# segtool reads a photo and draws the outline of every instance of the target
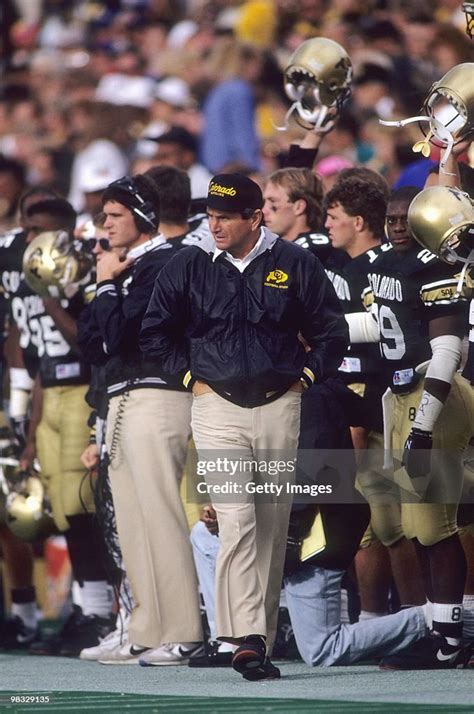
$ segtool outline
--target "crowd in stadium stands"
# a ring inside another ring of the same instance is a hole
[[[467,353],[469,279],[462,284],[459,265],[444,264],[417,244],[407,225],[408,206],[426,185],[456,185],[472,197],[474,158],[469,140],[456,145],[442,172],[443,147],[412,153],[421,136],[418,123],[396,129],[379,123],[418,115],[432,85],[454,66],[474,61],[460,0],[3,0],[0,54],[0,310],[3,409],[0,420],[0,463],[18,458],[15,490],[32,488],[24,474],[39,473],[56,533],[64,535],[72,568],[71,611],[56,635],[41,629],[32,565],[46,534],[33,532],[34,549],[11,524],[10,506],[0,507],[0,545],[9,605],[0,617],[0,649],[91,660],[111,665],[231,667],[249,681],[280,678],[272,659],[302,659],[310,666],[344,665],[371,659],[388,669],[449,668],[469,664],[474,640],[474,532],[472,470],[468,450],[473,431],[474,342]],[[290,117],[283,76],[291,54],[305,41],[318,36],[339,42],[352,60],[351,94],[320,132]],[[46,260],[58,261],[62,233],[74,248],[75,269],[88,268],[56,293],[46,284],[58,285]],[[388,444],[405,459],[393,472],[384,460]],[[265,474],[245,470],[252,462]]]

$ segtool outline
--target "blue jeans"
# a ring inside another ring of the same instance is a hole
[[[219,547],[219,540],[218,536],[210,534],[203,522],[199,522],[191,529],[190,539],[201,592],[203,598],[210,631],[211,640],[216,640],[215,611],[215,580],[216,564]]]
[[[289,613],[299,651],[305,662],[311,666],[349,665],[361,660],[396,653],[426,634],[426,626],[422,608],[414,607],[403,610],[395,614],[353,624],[341,624],[340,619],[341,597],[341,580],[344,574],[344,570],[330,570],[307,565],[295,574],[285,579],[285,589]]]
[[[340,624],[342,570],[330,570],[307,565],[294,575],[285,579],[286,602],[299,652],[306,663],[311,666],[349,665],[361,660],[396,653],[425,635],[426,627],[422,607],[408,608],[395,614],[354,624]],[[199,522],[191,531],[191,540],[196,567],[211,632],[211,639],[215,639],[214,598],[215,567],[220,540],[209,533],[203,523]]]

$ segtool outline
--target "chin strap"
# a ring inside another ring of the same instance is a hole
[[[409,118],[403,120],[391,121],[379,120],[379,123],[385,126],[403,127],[411,123],[418,122],[429,122],[432,127],[424,140],[418,141],[413,145],[412,150],[416,153],[421,152],[424,157],[429,158],[431,151],[430,141],[433,136],[447,146],[440,164],[440,172],[446,175],[457,175],[446,171],[446,164],[454,145],[454,139],[452,133],[436,118],[423,115]]]
[[[460,275],[457,285],[456,290],[456,297],[459,297],[462,293],[463,286],[465,279],[467,271],[474,263],[474,250],[471,250],[469,254],[466,258],[462,258],[457,255],[453,250],[448,249],[447,253],[451,255],[455,254],[457,262],[464,263]]]
[[[313,129],[316,133],[327,133],[334,127],[335,119],[324,124],[327,118],[330,107],[323,105],[319,105],[312,111],[305,109],[302,105],[300,100],[295,100],[286,113],[283,126],[273,125],[276,130],[280,131],[284,131],[288,130],[289,120],[291,116],[295,111],[302,120],[310,124],[314,124]]]

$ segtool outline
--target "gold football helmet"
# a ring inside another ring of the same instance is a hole
[[[9,482],[14,476],[18,468],[18,445],[15,440],[12,433],[8,427],[1,427],[0,430],[0,524],[6,523],[6,503],[10,490]]]
[[[423,105],[422,110],[424,114],[399,121],[380,121],[380,123],[389,126],[403,126],[416,121],[420,123],[422,130],[425,123],[430,124],[424,140],[415,143],[412,151],[419,152],[428,159],[431,151],[431,144],[448,148],[440,165],[442,172],[454,144],[465,139],[474,130],[474,63],[462,63],[452,68],[437,82],[433,84]]]
[[[324,38],[312,38],[302,43],[290,58],[284,73],[284,86],[286,94],[293,103],[286,115],[286,122],[292,113],[296,111],[298,123],[308,129],[318,129],[322,131],[328,131],[328,126],[324,124],[330,109],[334,108],[337,114],[345,99],[349,96],[352,77],[352,65],[349,56],[342,46],[332,40]]]
[[[93,257],[82,250],[69,234],[65,231],[50,231],[39,234],[26,248],[23,259],[23,269],[27,283],[39,296],[60,298],[65,297],[71,297],[77,289],[77,285],[86,279],[93,265]]]
[[[466,17],[466,32],[471,39],[473,38],[474,34],[474,2],[464,2],[462,6],[463,11]]]
[[[50,535],[55,532],[54,521],[49,510],[45,505],[44,488],[39,477],[35,475],[29,475],[15,485],[15,491],[13,487],[6,499],[6,524],[13,534],[22,540],[31,541]]]
[[[452,263],[459,262],[474,262],[469,257],[474,248],[474,206],[469,196],[458,189],[441,186],[434,186],[422,190],[411,202],[408,212],[408,224],[413,235],[420,244],[446,262]]]

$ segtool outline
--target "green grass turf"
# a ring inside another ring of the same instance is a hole
[[[258,712],[262,714],[270,714],[280,712],[287,714],[443,714],[473,714],[474,707],[461,705],[405,704],[380,702],[376,703],[341,701],[269,698],[265,700],[245,697],[221,697],[217,698],[203,697],[158,696],[131,694],[85,692],[0,692],[0,711],[13,714],[30,713],[46,713],[107,712],[145,712],[161,714],[233,714]],[[50,699],[49,703],[12,703],[10,697],[34,698],[49,695]]]

